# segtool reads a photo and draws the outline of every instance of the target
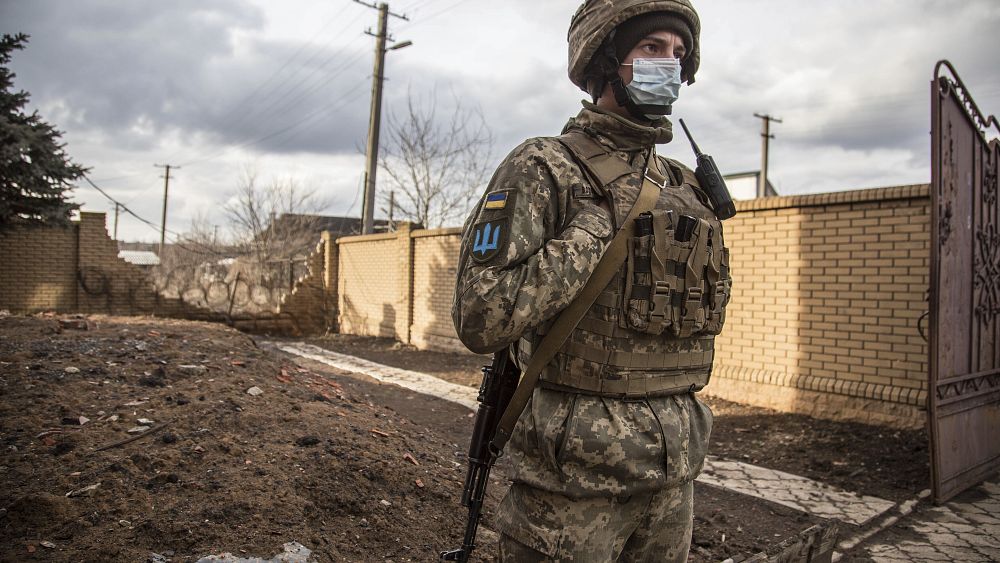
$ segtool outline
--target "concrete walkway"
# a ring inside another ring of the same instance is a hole
[[[742,494],[760,498],[820,517],[862,526],[894,507],[894,502],[870,496],[864,496],[844,491],[800,476],[735,461],[724,460],[709,456],[702,473],[697,480]]]
[[[899,504],[882,499],[844,491],[803,477],[739,462],[709,456],[698,481],[783,505],[807,513],[861,527],[857,535],[840,539],[838,551],[851,551],[858,547],[878,563],[949,561],[966,563],[1000,561],[1000,477],[966,493],[947,505],[918,510],[918,498]],[[366,375],[379,381],[398,385],[407,389],[458,403],[474,411],[477,407],[478,389],[454,384],[427,374],[387,366],[304,343],[262,341],[262,346],[325,364],[337,369]]]
[[[956,499],[942,506],[930,506],[923,510],[918,510],[901,520],[891,528],[864,543],[862,547],[876,563],[916,562],[1000,562],[1000,475],[975,488],[959,495]]]

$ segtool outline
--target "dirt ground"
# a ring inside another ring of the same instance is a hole
[[[248,556],[271,556],[286,542],[298,541],[312,550],[317,561],[434,561],[439,550],[459,545],[465,514],[459,503],[471,415],[463,407],[261,350],[252,338],[219,325],[159,319],[96,317],[83,321],[49,316],[0,318],[0,561],[147,561],[155,552],[173,561],[194,561],[202,556],[224,552]],[[894,432],[861,425],[840,425],[713,401],[717,415],[712,454],[803,474],[847,489],[897,500],[911,497],[927,484],[926,441],[919,433]],[[719,561],[729,556],[756,552],[809,526],[814,520],[785,508],[698,484],[693,561]],[[483,358],[471,355],[418,353],[389,341],[332,336],[314,342],[332,349],[477,386]],[[488,506],[493,507],[504,489],[502,464],[494,476]],[[484,531],[479,555],[495,552],[495,536]]]

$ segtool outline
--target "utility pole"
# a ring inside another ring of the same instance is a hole
[[[118,237],[117,236],[118,228],[119,212],[120,204],[117,202],[115,202],[114,228],[113,231],[113,239],[117,241]]]
[[[370,118],[366,154],[365,186],[362,219],[362,234],[372,234],[374,227],[373,219],[379,144],[382,94],[384,78],[384,59],[387,51],[408,47],[412,42],[406,41],[387,48],[385,42],[394,40],[388,34],[388,17],[390,16],[409,21],[406,16],[390,12],[388,4],[384,2],[377,4],[354,0],[358,3],[379,11],[378,33],[372,33],[370,29],[365,32],[376,39],[373,80],[372,87]]]
[[[165,236],[167,217],[168,198],[170,174],[171,169],[181,169],[179,167],[168,164],[162,165],[158,164],[154,164],[154,167],[163,168],[165,169],[164,180],[165,178],[164,195],[161,224],[161,237],[159,249],[159,254],[162,259],[165,246]]]
[[[767,193],[766,190],[768,175],[769,145],[769,140],[775,138],[770,132],[770,123],[773,121],[777,123],[783,123],[783,120],[774,117],[767,114],[762,115],[755,112],[754,116],[762,120],[762,160],[761,169],[758,180],[757,197],[760,198],[766,197]]]

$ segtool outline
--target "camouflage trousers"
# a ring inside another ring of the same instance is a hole
[[[622,400],[537,388],[506,449],[511,459],[513,484],[498,508],[497,523],[500,535],[500,562],[564,562],[605,563],[618,561],[686,561],[692,532],[692,481],[702,469],[712,423],[711,411],[692,394],[635,400]]]

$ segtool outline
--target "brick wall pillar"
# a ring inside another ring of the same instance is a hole
[[[322,238],[324,249],[323,285],[326,297],[327,309],[326,325],[331,332],[339,332],[338,319],[339,291],[339,246],[330,231],[323,231]]]
[[[413,282],[414,278],[413,265],[413,254],[414,244],[412,223],[404,222],[397,225],[397,240],[399,247],[399,264],[400,272],[399,297],[400,311],[396,318],[396,327],[395,331],[398,339],[406,344],[411,344],[411,330],[413,318]]]

